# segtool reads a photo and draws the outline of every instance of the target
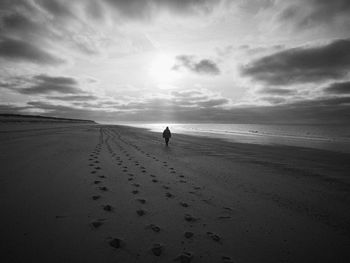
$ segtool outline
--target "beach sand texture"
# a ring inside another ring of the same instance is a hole
[[[229,143],[222,140],[173,134],[169,147],[165,147],[161,134],[131,127],[84,124],[5,123],[0,127],[1,159],[0,223],[1,233],[1,262],[227,262],[350,262],[350,181],[349,177],[350,165],[348,154],[300,148]]]

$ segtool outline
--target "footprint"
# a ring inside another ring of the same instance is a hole
[[[151,174],[149,175],[152,177],[157,177],[155,175]]]
[[[128,178],[128,181],[130,181],[134,180],[134,178]]]
[[[156,179],[152,179],[152,182],[157,183],[159,181]]]
[[[157,244],[153,244],[153,246],[151,250],[154,255],[156,256],[160,256],[162,253],[164,248],[163,247],[161,244],[155,243]]]
[[[98,184],[102,182],[98,180],[96,180],[95,179],[94,184]]]
[[[180,183],[187,183],[187,181],[183,180],[179,180]]]
[[[172,198],[174,197],[174,195],[168,192],[165,194],[167,196],[165,197]]]
[[[136,187],[140,187],[140,185],[136,183],[133,183],[132,186]]]
[[[100,167],[95,167],[94,169],[98,170],[102,169]]]
[[[180,178],[184,178],[184,175],[179,175]]]
[[[102,226],[103,223],[99,220],[95,221],[90,224],[95,228],[100,228],[98,227]]]
[[[95,174],[97,172],[95,171],[91,171],[91,174]]]
[[[111,212],[113,210],[112,206],[108,205],[104,205],[103,208],[105,211]]]
[[[133,190],[132,193],[134,194],[138,194],[140,192],[137,190]]]
[[[161,228],[153,224],[151,224],[149,225],[145,228],[149,228],[155,232],[158,232],[156,233],[160,232],[161,229],[159,229]]]
[[[109,243],[110,246],[117,249],[121,248],[122,244],[123,243],[121,239],[117,238],[113,238],[115,239],[112,239]]]
[[[146,202],[146,200],[144,199],[135,199],[142,204],[145,204]]]
[[[184,219],[188,222],[196,222],[198,219],[189,214],[185,214]]]
[[[192,189],[199,190],[202,188],[197,186],[196,187],[192,187],[194,188]]]
[[[98,200],[101,196],[97,195],[93,195],[95,196],[92,196],[93,201],[94,200]]]
[[[141,209],[137,210],[136,213],[140,216],[142,216],[146,214],[146,211]]]
[[[221,241],[221,237],[220,237],[217,235],[211,232],[207,232],[207,235],[213,240],[217,242],[220,242]]]
[[[169,189],[171,188],[168,186],[164,186],[166,185],[162,186],[163,188],[168,190]]]
[[[224,263],[233,263],[233,261],[230,257],[226,256],[222,256],[222,259]]]
[[[183,253],[175,258],[174,261],[180,261],[180,263],[190,263],[192,261],[193,257],[194,257],[192,253],[188,252],[183,252]]]
[[[194,235],[194,233],[190,232],[185,232],[184,235],[185,238],[189,239],[193,237]]]
[[[98,188],[102,191],[107,191],[109,189],[107,187],[103,186]]]
[[[106,176],[102,175],[97,176],[100,178],[106,178]]]

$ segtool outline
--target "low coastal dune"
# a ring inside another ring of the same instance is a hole
[[[229,143],[222,140],[174,134],[169,147],[165,147],[160,133],[130,127],[67,122],[63,123],[4,123],[0,125],[1,162],[0,207],[1,257],[3,262],[224,262],[270,262],[350,262],[350,161],[349,154],[302,148]]]

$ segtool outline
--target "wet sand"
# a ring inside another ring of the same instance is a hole
[[[350,262],[350,177],[350,155],[346,154],[301,148],[229,143],[221,140],[173,134],[169,147],[165,147],[160,134],[129,127],[86,124],[5,123],[0,125],[1,161],[1,181],[0,202],[2,215],[0,221],[2,262],[253,262]]]

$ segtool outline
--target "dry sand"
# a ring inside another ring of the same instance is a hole
[[[350,155],[346,154],[299,148],[227,143],[221,140],[173,134],[169,148],[165,147],[160,134],[130,127],[83,124],[8,123],[0,125],[1,161],[0,218],[1,236],[1,262],[249,262],[350,262],[350,178]]]

